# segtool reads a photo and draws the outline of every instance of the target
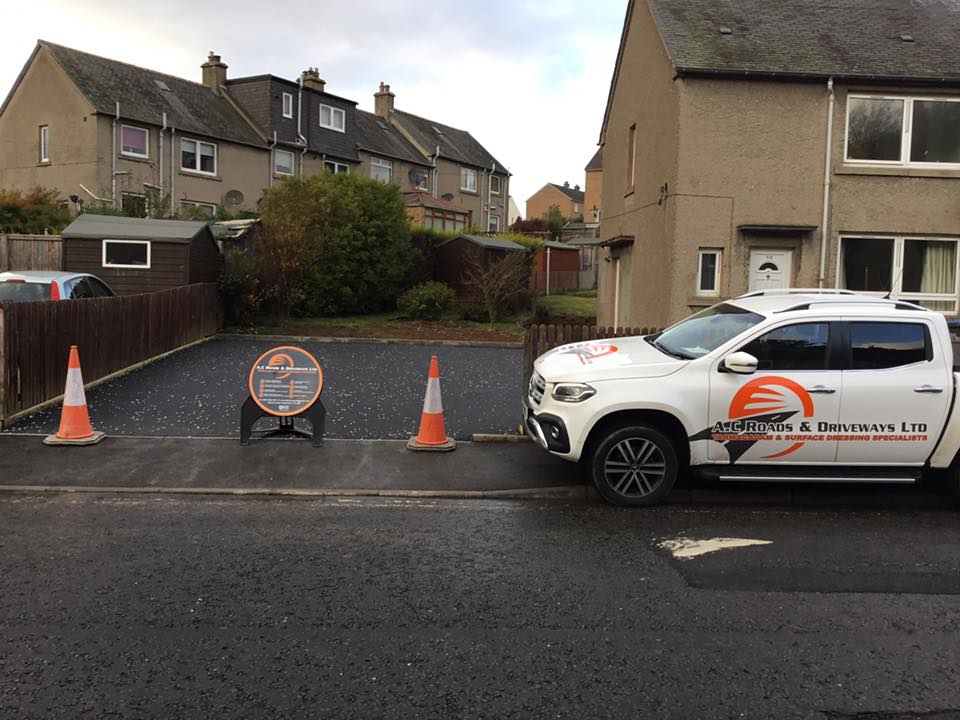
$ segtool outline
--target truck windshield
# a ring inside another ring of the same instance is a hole
[[[762,321],[764,317],[725,302],[702,311],[675,325],[660,334],[649,339],[652,344],[665,354],[684,359],[695,359],[708,353]]]

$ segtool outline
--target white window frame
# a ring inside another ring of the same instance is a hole
[[[478,172],[475,168],[461,167],[460,170],[460,190],[469,193],[477,193]],[[468,178],[472,176],[473,180],[473,188],[469,187],[469,183],[465,183],[465,178]]]
[[[867,166],[923,168],[960,169],[960,163],[936,162],[914,162],[910,160],[912,140],[913,105],[915,101],[952,102],[960,103],[960,97],[916,96],[877,94],[878,95],[856,93],[847,95],[844,147],[844,164],[855,166]],[[854,159],[849,157],[849,141],[850,111],[852,99],[892,100],[903,101],[903,115],[901,119],[901,155],[899,160],[884,160]]]
[[[209,209],[210,215],[213,216],[217,213],[217,204],[186,200],[182,200],[180,203],[181,210],[193,208],[200,209]]]
[[[849,233],[840,236],[837,251],[835,287],[840,288],[842,269],[844,240],[868,239],[873,240],[893,240],[893,255],[891,268],[892,276],[890,297],[895,300],[902,300],[922,305],[925,301],[930,302],[953,302],[953,310],[933,310],[949,316],[958,315],[958,296],[960,296],[960,237],[952,236],[948,237],[913,235],[872,234]],[[955,260],[955,282],[953,295],[903,291],[903,260],[905,243],[910,241],[923,241],[952,242],[956,245]],[[889,293],[885,291],[855,291],[862,294],[883,297]]]
[[[718,297],[720,293],[723,251],[720,249],[703,249],[698,251],[697,262],[696,296],[701,297]],[[706,289],[702,288],[702,281],[703,257],[706,255],[716,255],[716,270],[714,278],[714,285],[713,289]]]
[[[324,104],[319,105],[318,119],[320,127],[333,130],[338,132],[345,133],[345,112],[343,109]],[[323,109],[330,109],[330,124],[323,123]],[[341,127],[337,127],[334,119],[339,114],[341,121]]]
[[[387,183],[392,182],[393,178],[393,167],[391,161],[376,157],[370,157],[371,175],[371,179],[375,179],[373,171],[373,167],[382,167],[387,168],[389,175]]]
[[[217,176],[219,158],[218,157],[218,144],[200,140],[190,137],[180,137],[180,169],[185,172],[207,176]],[[196,144],[196,168],[183,167],[183,153],[182,144],[185,140]],[[212,172],[204,171],[200,169],[201,145],[207,145],[213,148],[213,152],[214,168]]]
[[[500,216],[496,214],[491,213],[488,218],[488,232],[500,232]]]
[[[123,156],[141,159],[149,159],[150,133],[149,129],[136,126],[121,124],[120,137],[120,154]],[[123,133],[124,129],[129,129],[143,132],[145,135],[145,154],[124,150],[123,141]]]
[[[292,93],[282,92],[282,114],[284,118],[293,118],[293,97]]]
[[[273,166],[274,174],[280,176],[290,177],[295,175],[295,157],[293,152],[280,149],[274,149],[274,161]],[[282,154],[288,155],[290,159],[290,172],[281,171],[278,167],[277,159]]]
[[[49,125],[41,125],[39,129],[40,137],[40,163],[50,163],[50,158]]]
[[[151,269],[151,241],[132,240],[102,239],[102,267],[107,268],[126,269],[147,270]],[[107,247],[108,243],[122,244],[145,245],[147,249],[146,258],[146,265],[134,265],[112,264],[107,264]]]
[[[324,169],[334,174],[350,174],[350,165],[330,160],[324,160]],[[326,167],[330,165],[335,167],[333,169]]]
[[[491,175],[491,189],[490,191],[492,195],[501,195],[501,189],[502,179],[499,175]]]

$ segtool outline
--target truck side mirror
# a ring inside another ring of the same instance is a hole
[[[757,358],[748,353],[740,351],[741,352],[735,352],[725,357],[721,364],[721,369],[730,372],[741,374],[751,374],[756,372],[758,364]]]

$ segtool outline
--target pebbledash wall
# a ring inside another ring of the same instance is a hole
[[[602,240],[615,241],[599,271],[598,313],[601,324],[669,324],[723,299],[747,292],[751,249],[792,250],[792,287],[815,287],[819,284],[828,98],[827,82],[770,82],[676,77],[645,3],[637,2],[611,107],[604,149]],[[960,170],[874,166],[844,162],[848,95],[859,92],[872,95],[960,97],[959,88],[836,83],[834,88],[833,141],[825,287],[836,287],[840,237],[866,235],[960,238]],[[698,252],[702,250],[722,251],[720,284],[716,295],[697,295]],[[636,129],[636,157],[628,159],[629,127]],[[628,162],[636,162],[634,187],[627,187]],[[643,83],[628,83],[624,78],[641,76]],[[619,287],[619,302],[614,303],[614,288]]]

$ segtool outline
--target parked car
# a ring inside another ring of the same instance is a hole
[[[51,271],[0,272],[0,302],[13,302],[110,297],[116,296],[113,290],[104,282],[95,276],[88,274]]]
[[[721,481],[915,483],[926,474],[945,474],[953,490],[960,492],[960,412],[951,338],[944,315],[910,303],[842,290],[758,291],[715,305],[655,335],[570,344],[549,351],[536,360],[524,402],[526,432],[541,448],[569,461],[581,461],[601,495],[611,503],[634,506],[655,504],[669,493],[679,473],[690,471]]]

